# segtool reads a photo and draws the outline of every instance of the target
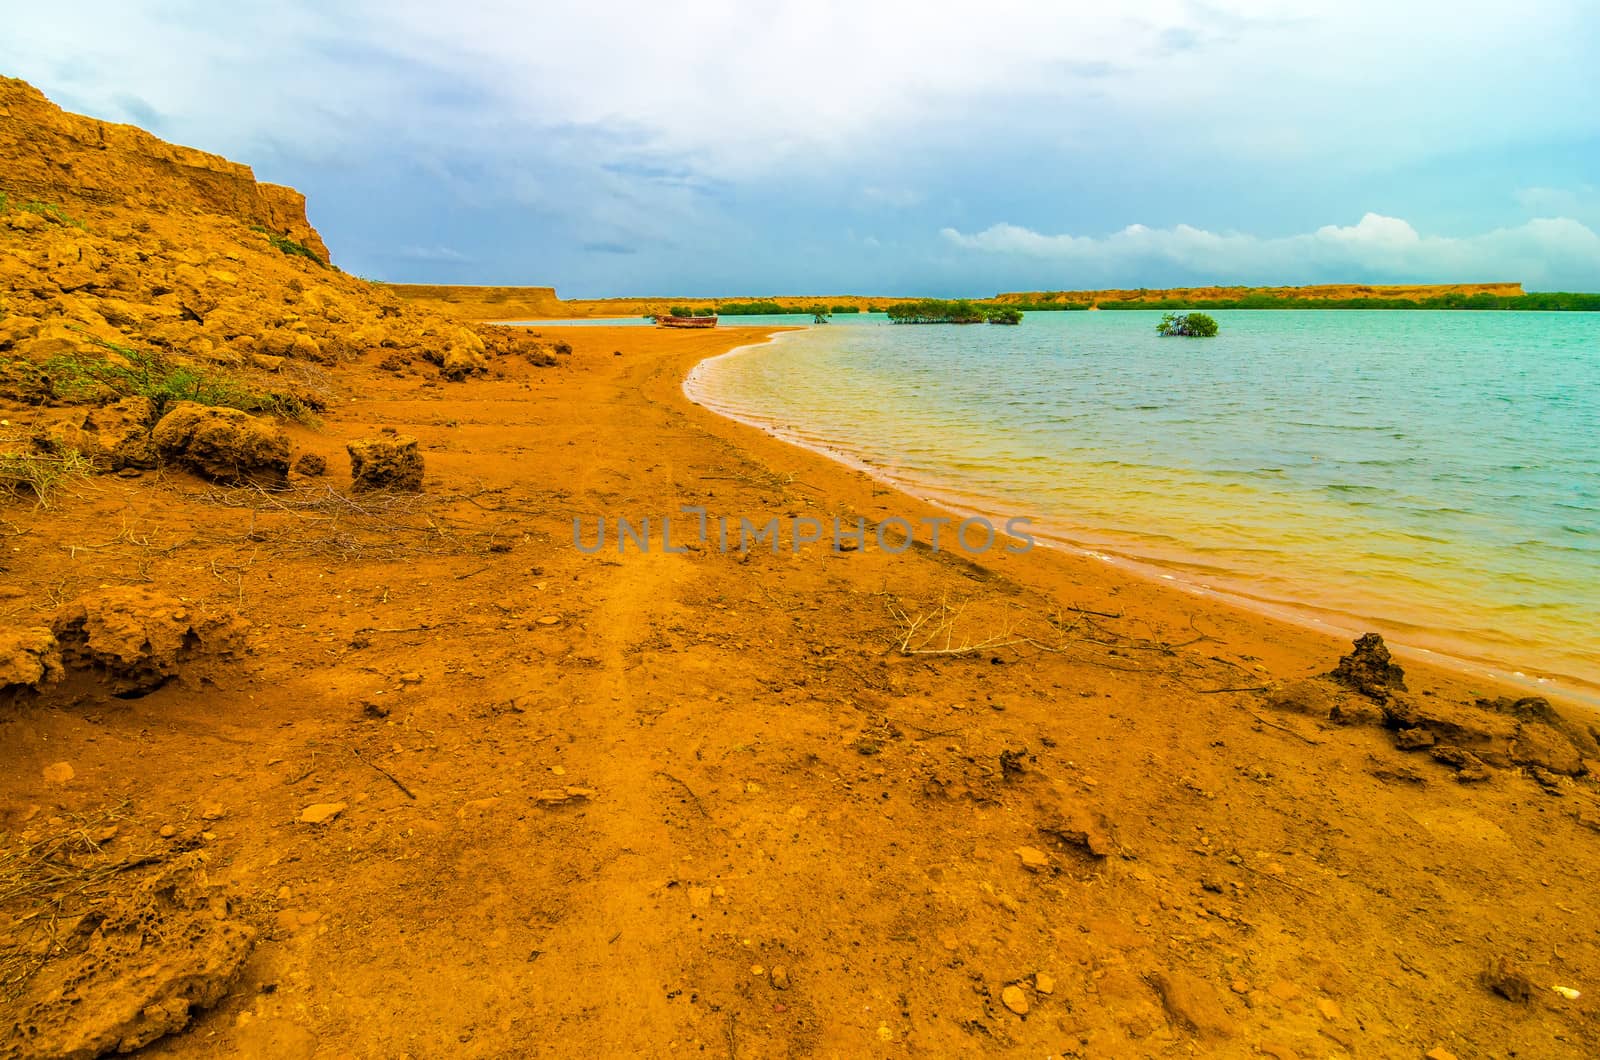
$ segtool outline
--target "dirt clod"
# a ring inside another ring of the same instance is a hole
[[[394,435],[363,439],[349,443],[347,448],[350,458],[353,487],[354,491],[389,490],[416,492],[422,489],[424,464],[415,437]]]
[[[1397,730],[1394,736],[1395,748],[1402,750],[1413,750],[1430,748],[1436,744],[1436,738],[1430,730],[1421,727]]]
[[[294,462],[292,469],[296,474],[307,477],[318,477],[324,475],[327,470],[327,462],[325,458],[318,454],[307,452],[299,455]]]

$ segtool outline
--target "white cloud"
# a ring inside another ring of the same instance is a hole
[[[1424,236],[1405,220],[1369,213],[1353,226],[1324,226],[1313,232],[1282,237],[1261,237],[1240,233],[1216,233],[1184,225],[1156,230],[1136,223],[1107,236],[1046,235],[1005,222],[969,235],[948,227],[940,233],[950,243],[965,250],[1039,261],[1050,266],[1048,287],[1130,282],[1161,286],[1160,275],[1213,283],[1374,282],[1470,282],[1521,281],[1531,289],[1573,288],[1588,290],[1600,288],[1600,234],[1571,218],[1536,219],[1521,225],[1464,237]]]
[[[1519,203],[1530,215],[1544,217],[1556,216],[1574,218],[1592,227],[1600,227],[1600,187],[1590,184],[1583,184],[1572,188],[1531,187],[1519,190],[1515,197]]]
[[[732,178],[925,140],[943,122],[946,137],[987,133],[999,126],[1043,144],[1081,143],[1106,128],[1132,129],[1153,145],[1179,137],[1187,150],[1382,165],[1472,143],[1593,136],[1600,127],[1591,51],[1595,18],[1584,0],[1536,0],[1461,14],[1457,0],[1411,0],[1400,15],[1391,0],[1136,0],[1117,4],[1036,0],[990,0],[976,25],[970,5],[946,0],[694,0],[672,5],[643,0],[475,0],[358,0],[336,5],[289,0],[263,8],[173,0],[155,7],[118,0],[83,0],[39,9],[7,26],[0,66],[57,83],[104,114],[125,110],[130,97],[224,147],[250,137],[336,150],[341,135],[373,127],[451,138],[515,137],[542,129],[606,129],[626,133],[627,150],[688,159],[703,172]]]

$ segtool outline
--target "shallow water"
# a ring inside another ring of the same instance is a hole
[[[1600,319],[1593,314],[1365,311],[1216,312],[1222,335],[1208,340],[1158,338],[1155,312],[1030,313],[1020,327],[892,326],[880,316],[849,317],[704,363],[688,383],[696,400],[863,464],[924,496],[992,515],[1030,515],[1053,539],[1117,560],[1135,561],[1198,590],[1221,591],[1344,630],[1378,629],[1397,642],[1549,681],[1590,699],[1600,690]]]

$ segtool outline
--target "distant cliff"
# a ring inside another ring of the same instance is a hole
[[[81,202],[162,210],[185,209],[237,218],[298,242],[327,262],[328,248],[306,218],[304,196],[292,188],[257,182],[250,167],[203,151],[167,143],[138,128],[65,112],[28,83],[0,76],[0,189],[13,195],[71,206]]]
[[[450,313],[467,319],[482,320],[510,320],[574,316],[570,303],[561,302],[553,287],[526,287],[402,284],[383,284],[385,288],[406,301],[430,310]]]

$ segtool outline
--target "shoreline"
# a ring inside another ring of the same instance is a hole
[[[1032,532],[1044,547],[1062,550],[1150,582],[1202,598],[1213,598],[1271,621],[1286,622],[1325,635],[1352,639],[1373,630],[1383,633],[1393,653],[1417,663],[1439,666],[1472,678],[1485,679],[1534,695],[1559,699],[1591,712],[1600,711],[1600,684],[1575,675],[1548,671],[1547,676],[1531,675],[1514,662],[1482,653],[1489,647],[1464,636],[1395,619],[1366,617],[1326,608],[1290,603],[1252,595],[1247,584],[1203,585],[1180,567],[1164,565],[1160,560],[1124,554],[1074,540],[1036,525]],[[700,367],[718,359],[757,354],[780,342],[785,334],[812,330],[802,325],[770,332],[762,341],[736,346],[691,365],[684,374],[681,390],[685,398],[731,421],[865,475],[917,501],[958,516],[1002,517],[1006,514],[984,504],[990,499],[945,488],[938,482],[897,475],[863,457],[806,436],[713,396]],[[1436,647],[1405,643],[1411,635],[1434,640]]]

